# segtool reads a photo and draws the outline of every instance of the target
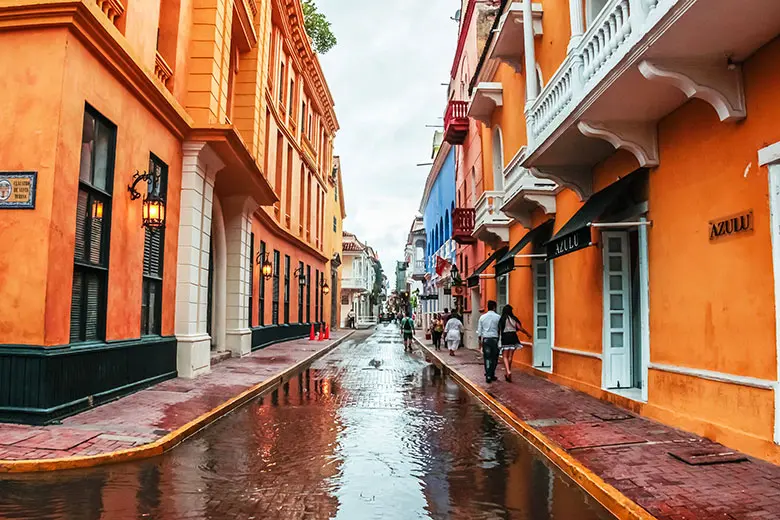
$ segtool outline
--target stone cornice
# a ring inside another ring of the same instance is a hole
[[[37,0],[35,4],[25,1],[11,0],[11,4],[6,4],[0,7],[0,30],[21,30],[31,28],[66,28],[80,40],[105,67],[175,135],[184,139],[194,122],[185,110],[164,86],[156,80],[154,72],[140,65],[141,61],[133,53],[118,30],[94,2],[71,0]]]
[[[315,99],[321,110],[331,136],[334,136],[339,129],[339,125],[334,110],[334,101],[326,81],[318,59],[311,46],[305,30],[303,13],[300,0],[276,0],[282,17],[287,38],[296,55],[297,60],[301,64],[309,83],[316,94]]]

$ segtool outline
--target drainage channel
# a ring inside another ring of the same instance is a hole
[[[379,518],[450,518],[548,520],[605,520],[613,517],[525,441],[487,411],[472,396],[417,355],[404,354],[397,328],[380,325],[373,333],[365,330],[271,393],[257,399],[204,430],[162,457],[137,462],[77,471],[0,477],[0,519],[72,519],[190,518],[199,519],[324,518],[364,519]]]

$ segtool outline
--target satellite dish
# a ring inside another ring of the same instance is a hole
[[[461,19],[461,9],[458,9],[453,17],[451,17],[452,20],[457,21],[459,22]]]

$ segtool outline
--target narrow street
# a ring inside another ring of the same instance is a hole
[[[436,368],[426,363],[419,353],[405,355],[396,325],[381,325],[372,331],[361,331],[284,386],[244,406],[161,457],[138,462],[83,470],[25,475],[4,475],[0,480],[0,519],[118,519],[152,518],[245,519],[276,518],[497,518],[537,520],[594,520],[611,518],[573,483],[553,469],[546,460],[452,381],[441,377]]]

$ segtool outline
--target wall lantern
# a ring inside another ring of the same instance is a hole
[[[267,280],[271,278],[273,274],[273,266],[269,260],[268,252],[263,256],[258,252],[256,259],[256,263],[261,266],[261,272],[264,278]]]
[[[300,287],[304,287],[306,284],[307,280],[304,271],[304,267],[300,266],[294,270],[294,275],[297,279],[298,277]]]
[[[93,200],[91,210],[91,218],[95,220],[102,220],[103,218],[104,203],[98,200]]]
[[[161,184],[159,176],[154,174],[145,172],[142,174],[137,171],[134,175],[132,184],[128,186],[131,200],[137,200],[142,195],[135,189],[139,182],[143,181],[147,182],[147,193],[143,200],[142,208],[143,226],[150,229],[161,229],[165,227],[166,213],[166,208],[164,199],[159,194]]]
[[[323,279],[320,286],[323,294],[325,295],[329,294],[330,290],[330,288],[328,284]]]

